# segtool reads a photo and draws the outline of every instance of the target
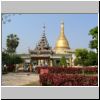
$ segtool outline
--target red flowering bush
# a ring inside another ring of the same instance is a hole
[[[36,67],[35,70],[39,75],[41,69],[46,69],[50,67]]]
[[[78,75],[68,74],[43,74],[41,75],[40,76],[40,83],[44,86],[97,86],[98,84],[98,77],[96,76],[90,76],[80,75],[76,74]]]
[[[96,67],[85,67],[81,68],[69,67],[64,67],[66,68],[60,67],[36,67],[36,69],[35,69],[37,73],[40,73],[40,70],[43,69],[48,69],[48,72],[51,73],[58,73],[56,74],[60,73],[65,74],[63,73],[68,74],[82,74],[84,71],[84,74],[97,74],[98,72],[98,68]]]
[[[97,74],[98,72],[98,68],[96,67],[85,67],[83,68],[84,72],[84,73],[89,74]]]

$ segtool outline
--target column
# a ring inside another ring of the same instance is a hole
[[[41,62],[42,66],[44,66],[44,63],[42,59]]]
[[[45,62],[46,67],[48,64],[46,59]]]
[[[72,58],[71,57],[69,58],[70,66],[72,66]]]
[[[30,63],[29,68],[30,68],[30,72],[32,72],[32,65]]]
[[[53,66],[53,63],[51,59],[50,60],[50,66]]]
[[[45,58],[43,61],[43,67],[45,64]]]
[[[38,64],[40,67],[41,62],[42,61],[38,60]]]

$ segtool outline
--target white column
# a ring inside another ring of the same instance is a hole
[[[52,63],[53,63],[51,59],[50,62],[50,66],[54,66],[53,65]]]
[[[41,62],[42,61],[38,60],[38,64],[40,67]]]

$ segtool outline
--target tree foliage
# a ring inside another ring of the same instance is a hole
[[[10,57],[7,53],[3,52],[2,53],[2,64],[4,65],[5,64],[9,64],[10,63],[9,58],[10,60]]]
[[[76,57],[76,59],[74,61],[75,65],[89,66],[92,65],[98,65],[98,58],[97,53],[93,52],[94,51],[89,51],[86,49],[76,49],[75,53]]]
[[[6,14],[2,13],[1,15],[3,16],[1,16],[2,20],[3,25],[4,24],[8,23],[12,21],[12,17],[16,15],[22,15],[20,14]]]
[[[13,34],[11,34],[7,36],[7,42],[6,40],[7,46],[7,52],[10,53],[15,53],[16,51],[17,46],[18,48],[19,41],[19,37],[18,39],[17,35]]]
[[[96,53],[92,51],[91,50],[88,54],[88,65],[98,65],[98,57],[97,53]]]
[[[98,27],[97,26],[93,28],[89,31],[89,35],[93,36],[92,37],[92,41],[91,39],[89,46],[91,49],[96,49],[97,52],[98,50]]]
[[[19,64],[23,62],[23,60],[20,56],[16,55],[10,55],[4,52],[2,52],[2,61],[3,65],[6,64],[6,65]]]
[[[61,60],[60,58],[60,65],[65,67],[66,65],[67,67],[67,62],[65,56],[62,56]]]
[[[84,49],[76,49],[75,53],[76,57],[75,62],[74,60],[76,66],[77,65],[79,64],[80,65],[86,65],[86,59],[88,59],[88,55],[86,54],[88,54],[88,50]]]

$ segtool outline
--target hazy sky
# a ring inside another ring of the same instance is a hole
[[[2,24],[2,48],[6,48],[6,43],[7,35],[12,34],[10,33],[18,34],[16,35],[20,38],[20,42],[18,47],[17,48],[17,53],[28,53],[28,48],[33,49],[35,49],[34,48],[40,39],[43,31],[43,26],[45,23],[46,27],[46,36],[48,40],[49,44],[53,49],[55,46],[55,44],[59,35],[60,31],[60,26],[62,19],[64,22],[64,26],[65,34],[69,42],[70,48],[74,49],[79,48],[89,48],[89,41],[91,40],[91,36],[88,35],[90,29],[98,25],[98,15],[96,14],[20,14],[22,15],[17,15],[9,17],[11,18],[11,22],[7,22],[6,24]]]

